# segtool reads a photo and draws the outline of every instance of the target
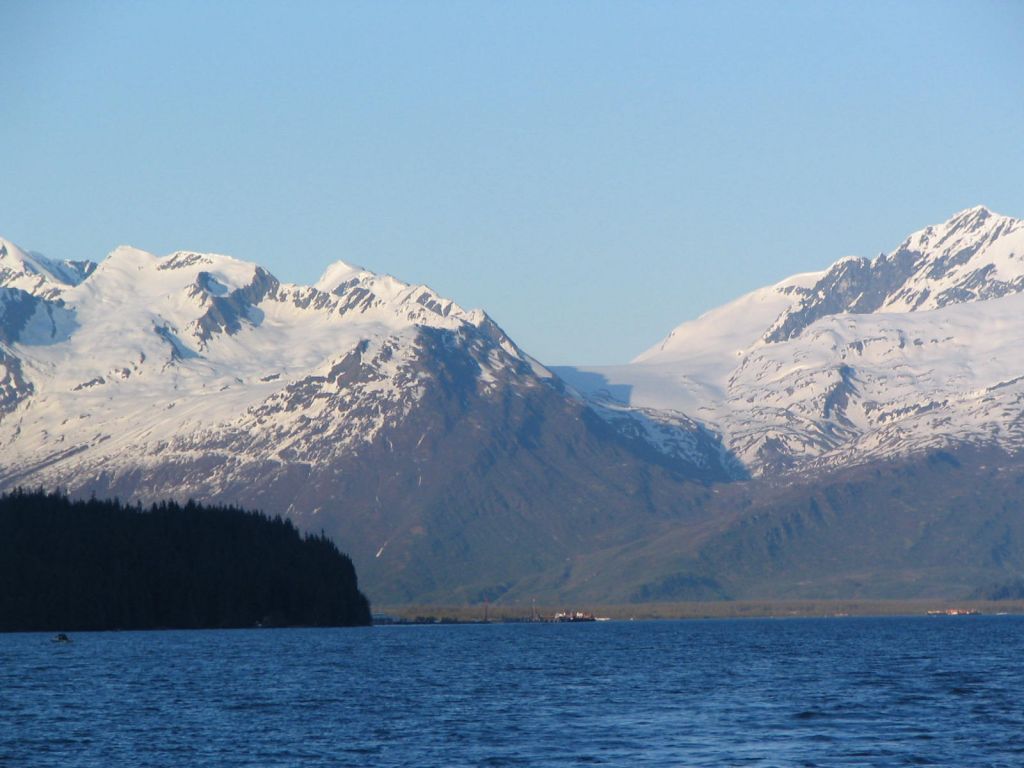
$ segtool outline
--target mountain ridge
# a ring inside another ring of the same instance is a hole
[[[976,206],[909,235],[895,250],[872,259],[844,257],[825,270],[795,276],[753,292],[682,325],[626,366],[552,369],[585,395],[599,402],[619,401],[620,409],[641,408],[654,418],[685,415],[721,437],[723,444],[753,474],[796,471],[813,472],[826,465],[835,466],[935,449],[934,433],[945,435],[943,446],[988,441],[1015,452],[1023,446],[1016,416],[1024,393],[1017,390],[1023,370],[1011,352],[1024,341],[1017,318],[1024,284],[1024,222]],[[991,424],[984,414],[1001,410],[1005,415]]]
[[[0,489],[29,485],[150,503],[165,498],[235,504],[288,516],[306,530],[326,530],[351,555],[374,602],[555,599],[618,600],[735,598],[767,594],[799,596],[966,594],[1024,573],[1024,534],[1012,519],[1024,439],[1024,322],[1024,227],[979,206],[912,234],[895,249],[872,260],[851,257],[754,291],[679,327],[628,365],[602,368],[547,368],[521,349],[483,310],[466,310],[428,288],[337,261],[312,286],[285,284],[258,265],[219,255],[180,251],[161,257],[125,246],[97,265],[63,266],[5,243],[0,276]],[[977,538],[976,565],[955,556],[941,541],[961,534]],[[858,536],[879,542],[878,558],[857,548]],[[845,571],[830,574],[824,549],[832,548]],[[902,549],[883,544],[896,534],[918,544]],[[859,561],[878,571],[870,579],[856,575]]]
[[[712,435],[688,420],[652,432],[632,417],[611,424],[524,351],[481,310],[466,310],[429,289],[345,265],[328,267],[319,287],[285,284],[257,265],[224,256],[181,251],[162,257],[122,246],[74,285],[54,274],[21,287],[1,287],[0,340],[0,487],[58,487],[78,496],[118,497],[148,503],[166,498],[239,504],[290,517],[307,530],[326,529],[351,553],[373,596],[412,599],[426,591],[482,595],[518,578],[522,559],[497,549],[513,532],[534,562],[553,564],[591,539],[566,527],[567,521],[600,521],[601,536],[625,536],[633,522],[619,520],[619,510],[673,508],[680,488],[731,477],[732,466]],[[479,518],[479,509],[490,509],[501,523]],[[466,565],[454,574],[444,564],[453,558]],[[671,445],[670,453],[655,449],[652,440]]]

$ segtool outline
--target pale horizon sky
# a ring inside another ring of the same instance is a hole
[[[908,233],[976,204],[1024,218],[1024,42],[1024,2],[618,2],[390,2],[36,2],[0,0],[5,60],[0,72],[0,236],[57,259],[99,259],[122,242],[160,254],[182,249],[222,252],[262,264],[284,281],[309,283],[338,258],[431,287],[468,308],[482,307],[527,351],[546,364],[614,364],[628,361],[682,323],[745,292],[795,273],[821,269],[842,256],[892,250]]]

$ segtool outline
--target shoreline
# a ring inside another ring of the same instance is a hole
[[[845,600],[733,601],[626,604],[520,605],[444,605],[426,604],[374,606],[374,624],[446,624],[525,623],[551,621],[555,613],[566,609],[583,610],[599,618],[617,621],[640,620],[679,620],[763,618],[824,618],[926,616],[958,618],[954,612],[959,611],[963,615],[1024,615],[1024,600],[995,601],[930,599],[926,600]]]

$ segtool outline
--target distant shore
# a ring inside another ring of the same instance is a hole
[[[600,618],[615,620],[727,619],[746,618],[799,618],[913,616],[958,611],[983,615],[1010,614],[1024,614],[1024,601],[920,600],[794,600],[790,601],[733,601],[590,605],[465,605],[412,605],[374,606],[374,614],[379,623],[493,623],[543,621],[548,620],[561,610],[585,610]]]

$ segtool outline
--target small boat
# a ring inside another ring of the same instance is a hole
[[[594,614],[580,611],[562,611],[554,615],[553,621],[558,622],[592,622],[597,620]]]
[[[70,638],[67,634],[63,633],[59,633],[52,638],[52,642],[57,643],[70,643],[72,642]]]

